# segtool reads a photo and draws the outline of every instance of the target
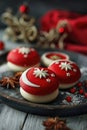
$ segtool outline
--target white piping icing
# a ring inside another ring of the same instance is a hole
[[[28,80],[30,79],[27,79],[26,74],[31,68],[27,69],[27,70],[23,72],[22,77],[22,81],[27,85],[31,87],[41,87],[39,85],[33,84],[33,83]]]

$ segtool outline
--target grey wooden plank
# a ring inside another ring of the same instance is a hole
[[[24,125],[23,130],[45,130],[45,129],[42,124],[43,120],[47,120],[45,119],[49,117],[45,117],[34,115],[29,114],[26,120]],[[71,130],[87,130],[87,115],[82,115],[84,116],[77,116],[73,117],[63,118],[61,119],[66,119],[67,123],[67,125],[70,129],[71,127]]]
[[[71,130],[87,130],[87,114],[84,115],[72,117],[67,118],[67,125],[71,128],[73,129]]]
[[[16,110],[5,105],[4,104],[3,108],[0,113],[0,130],[22,130],[23,124],[26,117],[26,113]]]
[[[28,114],[28,116],[26,120],[24,125],[23,130],[44,130],[44,128],[42,124],[43,120],[45,120],[47,118],[45,117],[34,115]]]

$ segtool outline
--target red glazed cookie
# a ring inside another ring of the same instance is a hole
[[[7,57],[7,60],[9,68],[13,70],[14,71],[23,71],[28,68],[34,66],[39,66],[40,62],[40,57],[37,51],[33,48],[23,47],[19,47],[21,48],[17,48],[10,51]]]
[[[47,102],[49,102],[56,98],[58,94],[58,90],[59,82],[57,77],[54,72],[48,69],[48,68],[37,67],[33,67],[31,68],[30,68],[23,72],[22,76],[20,78],[20,92],[23,97],[28,100],[32,102],[42,103]]]
[[[63,59],[69,60],[69,56],[67,54],[58,52],[48,52],[44,53],[41,57],[41,61],[44,66],[48,67],[53,61]]]
[[[59,83],[60,82],[59,88],[64,89],[71,87],[77,83],[81,76],[80,70],[76,63],[73,62],[68,60],[56,60],[58,61],[53,62],[48,68],[53,71],[55,72],[59,79]]]

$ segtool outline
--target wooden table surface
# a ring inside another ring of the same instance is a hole
[[[44,117],[36,115],[34,115],[27,113],[22,112],[12,108],[8,106],[7,106],[1,102],[0,103],[0,130],[45,130],[44,126],[42,125],[43,121],[47,119],[49,117]],[[67,124],[71,129],[72,130],[87,130],[87,115],[81,115],[83,116],[67,117],[63,119],[66,119],[67,123]]]
[[[25,113],[21,111],[19,111],[10,107],[10,106],[5,105],[1,100],[0,103],[0,130],[43,130],[45,129],[42,124],[44,120],[45,120],[49,117],[34,115],[27,113]],[[72,130],[87,130],[87,116],[86,114],[84,115],[77,116],[71,117],[67,117],[63,119],[66,119],[67,123],[67,124],[71,129]],[[16,47],[19,44],[12,44],[11,41],[8,45],[7,42],[5,42],[6,44],[6,48],[8,49]],[[0,39],[1,37],[0,41],[2,38],[3,33],[1,30],[0,33]]]

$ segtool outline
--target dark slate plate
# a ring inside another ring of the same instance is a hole
[[[82,85],[79,88],[77,85],[73,87],[77,88],[76,89],[76,91],[73,95],[70,91],[70,89],[64,90],[60,90],[58,97],[53,101],[49,103],[43,104],[38,104],[29,102],[23,99],[19,91],[19,87],[14,90],[12,89],[2,88],[0,85],[0,99],[6,104],[14,108],[24,112],[40,115],[45,116],[60,116],[64,117],[68,116],[72,116],[84,114],[87,114],[87,98],[84,97],[84,95],[79,94],[79,89],[83,88],[84,92],[87,92],[87,85],[85,85],[84,80],[86,80],[87,76],[87,67],[86,69],[87,63],[87,57],[77,53],[66,51],[62,51],[55,49],[42,49],[44,50],[38,49],[38,51],[40,54],[41,56],[44,52],[53,51],[57,51],[65,53],[69,55],[71,60],[77,63],[79,66],[81,70],[82,74],[80,81],[81,83],[82,81]],[[9,71],[4,72],[0,73],[0,79],[4,76],[9,76],[13,75],[13,72]],[[2,58],[0,58],[0,64],[6,61],[5,58],[7,56],[2,56]],[[69,96],[73,99],[72,100],[71,102],[67,102],[67,100],[65,100],[67,96]],[[3,58],[3,62],[2,60]],[[3,68],[3,65],[2,66]]]

